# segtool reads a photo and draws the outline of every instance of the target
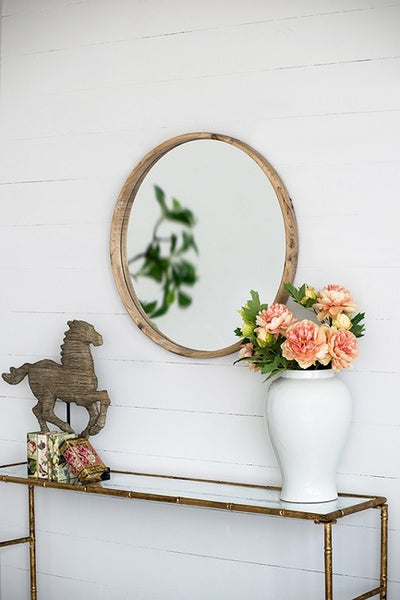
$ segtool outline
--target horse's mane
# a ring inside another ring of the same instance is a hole
[[[69,368],[80,368],[82,371],[93,370],[94,366],[93,360],[89,348],[89,344],[82,339],[80,335],[87,327],[87,324],[81,321],[74,320],[68,322],[69,329],[64,334],[63,343],[61,346],[61,364]],[[86,346],[86,351],[82,354],[82,349],[83,345]]]

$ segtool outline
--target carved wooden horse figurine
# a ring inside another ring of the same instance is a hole
[[[100,346],[103,342],[102,336],[96,331],[92,325],[84,321],[74,320],[68,322],[69,329],[65,332],[65,336],[61,348],[61,364],[47,359],[41,360],[35,363],[25,363],[18,368],[11,367],[9,373],[3,373],[2,377],[8,383],[14,385],[20,383],[27,374],[32,393],[39,400],[32,410],[38,421],[42,431],[49,431],[47,423],[51,423],[59,427],[62,431],[74,432],[70,425],[55,415],[54,410],[56,399],[69,403],[74,403],[87,409],[89,414],[89,421],[81,436],[95,435],[104,427],[107,410],[110,404],[110,400],[106,390],[97,391],[98,382],[94,370],[94,364],[89,345]]]

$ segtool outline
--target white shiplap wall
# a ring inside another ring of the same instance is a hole
[[[2,0],[0,213],[1,327],[0,369],[49,356],[56,359],[67,319],[77,317],[93,322],[106,342],[94,352],[100,388],[108,388],[112,401],[106,429],[93,441],[111,467],[254,482],[280,483],[276,461],[263,429],[262,408],[265,388],[254,374],[232,365],[233,356],[201,362],[168,354],[141,334],[125,313],[115,289],[108,258],[109,227],[116,198],[128,173],[145,153],[164,140],[187,131],[215,131],[238,137],[263,153],[280,173],[291,195],[299,222],[300,250],[297,284],[306,280],[320,286],[333,281],[348,286],[369,318],[367,335],[361,343],[361,357],[352,372],[342,375],[354,394],[354,418],[351,437],[338,470],[341,490],[388,495],[391,508],[390,533],[389,600],[400,597],[399,429],[400,425],[398,351],[394,332],[399,323],[399,284],[398,199],[400,160],[400,2],[380,0],[213,0],[191,1],[133,0]],[[322,530],[309,523],[109,499],[37,490],[39,598],[46,600],[69,598],[97,600],[166,599],[236,599],[307,600],[322,597]],[[378,573],[377,513],[356,516],[335,527],[336,600],[345,600],[373,587]],[[30,391],[26,383],[11,387],[0,381],[0,463],[25,458],[25,432],[36,428]],[[13,547],[1,550],[1,599],[16,600],[28,598],[27,548]],[[26,490],[2,484],[0,499],[0,536],[24,534],[26,523]]]

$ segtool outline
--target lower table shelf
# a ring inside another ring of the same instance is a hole
[[[318,504],[290,504],[279,500],[280,489],[272,486],[261,486],[209,480],[117,471],[112,471],[110,480],[97,483],[83,484],[62,484],[42,479],[28,478],[27,467],[25,463],[0,466],[0,482],[26,485],[28,489],[29,507],[29,536],[0,542],[0,547],[24,543],[29,544],[30,554],[30,562],[31,600],[37,600],[38,596],[36,581],[36,544],[34,487],[51,488],[132,499],[206,507],[215,509],[272,515],[286,518],[305,519],[324,526],[324,554],[325,600],[333,600],[333,565],[332,526],[340,519],[352,514],[370,509],[379,509],[381,513],[380,585],[351,600],[364,600],[379,595],[380,600],[386,600],[387,594],[388,510],[386,498],[379,496],[340,494],[337,500]]]

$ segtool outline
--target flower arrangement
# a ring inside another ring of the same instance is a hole
[[[298,320],[286,305],[277,303],[270,306],[260,303],[259,294],[251,289],[251,298],[239,311],[243,321],[243,325],[235,330],[235,334],[242,339],[238,362],[244,361],[255,370],[268,375],[267,379],[285,370],[307,369],[311,370],[332,369],[336,371],[346,368],[351,368],[354,360],[359,356],[357,338],[362,337],[365,328],[362,322],[366,313],[356,313],[357,307],[348,290],[339,285],[329,285],[317,292],[314,288],[304,284],[299,289],[288,283],[284,287],[295,302],[316,315],[317,322],[308,319]]]

